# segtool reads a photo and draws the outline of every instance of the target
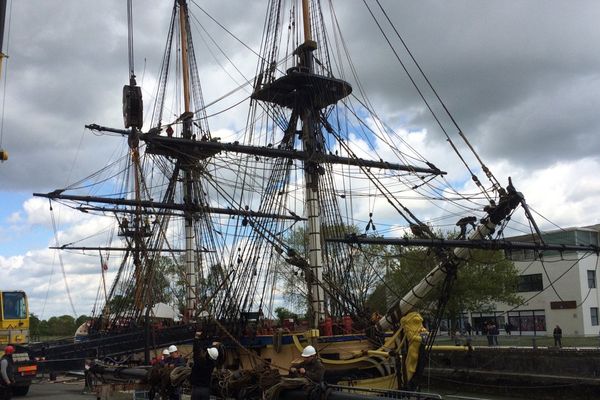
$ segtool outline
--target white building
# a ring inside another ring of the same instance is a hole
[[[520,273],[519,293],[525,301],[521,306],[513,307],[499,303],[495,305],[496,311],[489,313],[470,313],[471,321],[474,327],[479,327],[487,320],[495,320],[499,327],[504,328],[506,323],[510,323],[513,334],[531,335],[536,334],[551,334],[556,325],[560,326],[564,335],[575,335],[598,336],[600,332],[599,316],[600,300],[600,291],[598,287],[598,276],[600,272],[600,261],[597,254],[580,251],[558,252],[544,252],[541,258],[533,250],[512,250],[505,252],[508,259],[513,260]],[[549,232],[542,235],[545,242],[549,244],[582,245],[599,245],[600,224],[591,226]],[[531,235],[506,238],[510,241],[532,241]]]

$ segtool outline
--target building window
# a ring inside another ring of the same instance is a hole
[[[25,296],[23,292],[2,292],[3,313],[4,319],[27,319],[27,312]]]
[[[518,292],[524,292],[543,291],[543,285],[542,274],[531,274],[529,275],[523,275],[519,276]]]
[[[587,270],[588,286],[588,288],[595,288],[597,287],[596,282],[596,271],[594,270]]]
[[[596,307],[592,307],[590,308],[591,318],[591,322],[592,326],[597,326],[599,325],[598,314],[598,308]]]
[[[528,310],[526,311],[513,311],[508,313],[508,321],[510,331],[521,333],[524,332],[532,332],[535,334],[538,332],[546,332],[546,327],[545,310]]]

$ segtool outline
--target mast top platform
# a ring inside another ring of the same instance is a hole
[[[301,66],[288,69],[287,74],[275,80],[274,82],[265,84],[255,90],[251,97],[256,100],[272,103],[292,109],[304,109],[308,108],[321,109],[333,104],[346,97],[352,92],[352,88],[350,84],[342,80],[311,73],[307,71]]]

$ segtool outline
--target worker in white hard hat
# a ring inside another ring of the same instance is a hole
[[[159,361],[159,365],[164,366],[168,364],[170,360],[170,353],[168,349],[165,349],[162,351],[161,358]]]
[[[184,358],[183,358],[175,345],[171,345],[168,349],[169,353],[169,358],[168,365],[172,366],[173,367],[185,366],[186,362]]]
[[[170,345],[168,348],[169,356],[166,363],[167,367],[174,369],[178,367],[185,367],[186,361],[184,357],[182,357],[176,345]],[[182,391],[180,386],[171,386],[168,395],[168,400],[181,400]]]
[[[302,361],[290,368],[290,375],[295,375],[306,378],[315,383],[320,383],[323,379],[325,370],[320,360],[317,356],[316,350],[313,346],[309,345],[303,349],[301,356],[302,356]]]
[[[202,332],[196,332],[193,344],[193,356],[194,361],[191,372],[190,381],[192,387],[191,400],[206,400],[210,399],[210,391],[213,372],[220,354],[219,350],[220,344],[214,341],[210,347],[206,348],[206,341],[202,337]]]
[[[289,369],[289,378],[283,378],[280,382],[266,390],[263,394],[263,399],[270,400],[279,399],[281,391],[290,390],[296,390],[302,388],[308,390],[316,384],[320,383],[324,377],[325,370],[320,360],[317,355],[316,349],[312,346],[308,345],[303,350],[301,354],[302,358],[299,362],[293,362],[293,366]]]

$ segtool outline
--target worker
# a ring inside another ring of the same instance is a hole
[[[169,353],[169,357],[167,361],[167,365],[171,368],[184,367],[186,366],[186,361],[184,357],[183,358],[175,345],[171,345],[168,349]],[[181,396],[182,392],[180,386],[172,386],[169,391],[168,398],[170,400],[181,400]]]
[[[159,356],[154,357],[150,362],[151,366],[157,365],[155,366],[161,367],[165,366],[167,364],[168,358],[170,353],[169,353],[168,349],[164,349]]]
[[[0,388],[1,392],[0,395],[0,399],[5,400],[11,399],[12,395],[12,387],[14,383],[14,366],[13,355],[15,350],[13,346],[9,345],[4,348],[4,354],[0,360]]]
[[[288,378],[284,378],[278,383],[274,385],[264,392],[263,398],[267,400],[273,400],[278,399],[281,392],[287,390],[302,389],[309,393],[318,385],[323,381],[325,370],[320,360],[317,356],[316,350],[313,346],[309,345],[302,350],[302,361],[290,368],[290,373]]]
[[[303,351],[301,355],[303,359],[302,362],[290,368],[290,375],[295,375],[309,379],[312,383],[320,383],[323,379],[325,370],[321,361],[317,356],[316,350],[313,346],[309,345],[303,349]]]
[[[183,358],[175,345],[172,345],[168,347],[169,357],[167,364],[173,367],[185,366],[186,362],[185,358]]]
[[[168,349],[165,349],[162,351],[162,355],[160,360],[159,363],[160,366],[164,366],[167,365],[170,357],[170,353]]]
[[[191,400],[206,400],[210,399],[210,392],[212,376],[218,357],[219,357],[218,342],[213,342],[211,347],[207,348],[203,348],[203,341],[201,338],[202,332],[196,332],[193,344],[193,358],[194,362],[191,370],[190,381],[192,387]]]

